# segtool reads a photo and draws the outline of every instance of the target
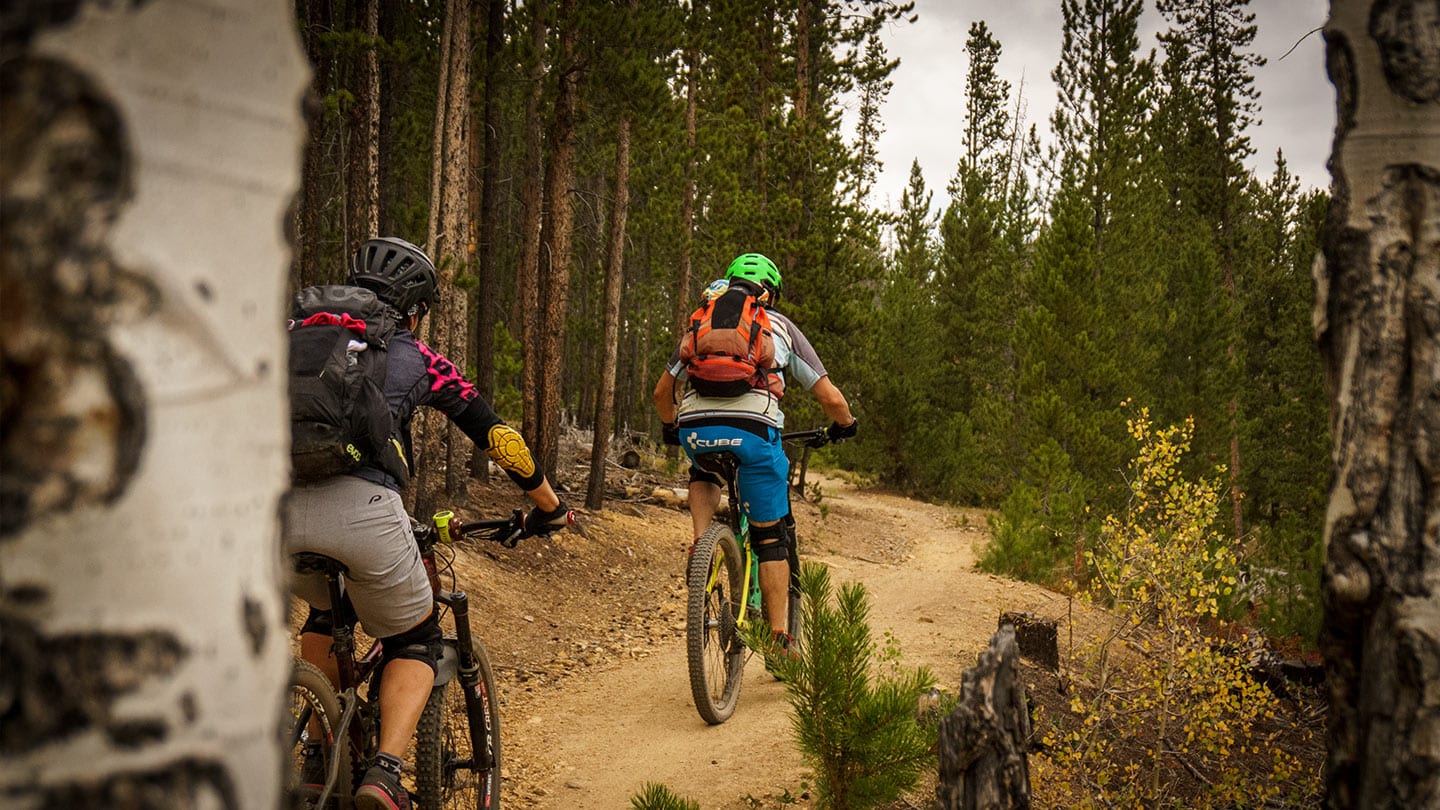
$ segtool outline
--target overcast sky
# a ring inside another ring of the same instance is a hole
[[[973,0],[916,0],[917,23],[896,25],[886,35],[887,48],[902,61],[892,77],[894,85],[882,111],[885,130],[878,141],[878,154],[884,165],[871,201],[889,207],[897,206],[913,159],[919,159],[928,189],[935,193],[937,204],[956,168],[960,153],[966,61],[964,47],[971,21],[983,19],[1003,48],[997,72],[1017,91],[1023,78],[1028,120],[1038,125],[1043,141],[1048,143],[1049,117],[1057,101],[1050,75],[1059,58],[1061,24],[1059,0],[1002,0],[998,3]],[[1323,67],[1323,40],[1318,32],[1305,36],[1325,23],[1329,0],[1251,0],[1258,30],[1252,49],[1268,61],[1256,73],[1261,122],[1248,132],[1256,151],[1249,164],[1264,178],[1272,174],[1276,150],[1282,148],[1291,171],[1299,177],[1303,187],[1325,188],[1330,183],[1326,165],[1334,128],[1334,94]],[[1141,43],[1141,53],[1160,48],[1154,34],[1164,22],[1148,0]],[[1281,59],[1302,36],[1305,40]]]

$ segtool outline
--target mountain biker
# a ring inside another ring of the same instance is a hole
[[[414,733],[435,677],[442,636],[429,583],[395,477],[378,467],[362,466],[353,472],[292,489],[284,508],[284,536],[286,553],[317,552],[346,564],[345,591],[367,634],[384,641],[380,694],[379,752],[355,795],[356,807],[389,810],[411,807],[409,797],[400,783],[401,756]],[[518,433],[505,425],[449,360],[414,337],[415,330],[429,309],[438,303],[436,268],[422,249],[404,240],[386,237],[368,240],[356,251],[347,284],[368,289],[400,314],[399,326],[388,345],[384,394],[399,431],[405,459],[411,458],[410,425],[416,408],[423,405],[438,409],[490,456],[528,496],[535,506],[525,518],[524,530],[535,535],[565,526],[568,509],[553,490]],[[291,589],[312,606],[301,632],[301,656],[336,680],[329,597],[323,575],[296,576]],[[302,782],[317,783],[314,771],[322,768],[317,750],[308,752]]]
[[[740,286],[756,295],[768,313],[774,346],[774,368],[763,371],[745,394],[724,398],[700,396],[693,388],[685,393],[677,408],[675,392],[688,375],[680,347],[673,353],[652,394],[667,444],[680,445],[691,459],[689,501],[694,537],[698,539],[713,519],[723,489],[719,477],[693,463],[698,452],[720,440],[741,459],[737,479],[741,508],[750,523],[750,537],[759,560],[762,597],[776,641],[786,650],[793,640],[788,633],[789,548],[795,541],[794,522],[789,509],[788,464],[780,439],[784,416],[779,407],[786,376],[814,394],[832,423],[825,432],[833,442],[856,435],[858,425],[843,394],[833,383],[809,340],[789,319],[774,310],[782,288],[782,278],[773,261],[758,253],[745,253],[732,260],[724,276],[731,287]]]

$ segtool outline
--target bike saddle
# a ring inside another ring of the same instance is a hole
[[[294,571],[299,574],[314,573],[319,573],[328,575],[348,573],[348,567],[340,561],[325,555],[313,552],[299,552],[293,555],[293,563]]]
[[[733,478],[740,465],[740,461],[737,455],[730,451],[717,451],[696,455],[694,459],[697,465],[703,469],[721,476],[728,480]]]

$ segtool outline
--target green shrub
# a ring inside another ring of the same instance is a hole
[[[1002,502],[999,516],[990,518],[992,539],[981,553],[977,566],[983,571],[1048,585],[1057,585],[1068,578],[1081,579],[1084,573],[1076,570],[1076,564],[1083,556],[1087,538],[1093,534],[1087,503],[1090,487],[1074,469],[1070,457],[1053,439],[1048,439],[1032,452],[1026,462],[1022,478]]]
[[[646,783],[643,787],[641,792],[631,798],[631,810],[700,810],[700,805],[691,799],[677,795],[668,786],[657,783]]]
[[[893,643],[878,651],[868,623],[868,597],[863,584],[845,583],[836,593],[826,567],[806,562],[801,571],[803,602],[801,655],[784,659],[770,649],[778,675],[783,679],[793,711],[792,724],[802,755],[814,771],[817,806],[831,810],[861,810],[890,802],[915,785],[922,770],[934,762],[935,728],[931,721],[920,722],[916,716],[917,698],[932,687],[934,679],[926,668],[904,669]]]

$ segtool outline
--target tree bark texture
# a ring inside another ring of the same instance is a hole
[[[466,171],[469,157],[466,143],[469,103],[470,12],[466,0],[448,0],[442,36],[442,64],[435,126],[438,137],[432,177],[438,182],[431,195],[437,209],[431,212],[430,252],[439,273],[441,305],[432,312],[431,340],[437,351],[445,356],[459,369],[466,368],[467,295],[454,283],[466,256],[469,214]],[[469,440],[438,412],[427,409],[422,417],[422,449],[416,456],[417,491],[416,512],[427,516],[444,503],[458,503],[464,501],[469,461]]]
[[[617,365],[624,272],[624,248],[629,200],[629,181],[631,134],[629,112],[622,114],[617,130],[615,188],[610,233],[604,306],[603,358],[600,370],[600,380],[586,504],[587,509],[598,510],[603,508],[607,457],[614,424]]]
[[[323,206],[325,195],[322,179],[325,160],[325,145],[328,139],[322,99],[318,90],[329,86],[331,79],[331,64],[329,58],[319,58],[318,41],[320,33],[330,24],[329,0],[303,0],[303,42],[314,74],[304,99],[304,109],[308,127],[303,164],[302,182],[295,215],[297,245],[292,262],[291,289],[297,289],[320,282],[321,237],[323,228]]]
[[[495,362],[495,331],[498,320],[498,276],[495,258],[500,232],[498,211],[500,150],[499,133],[500,120],[498,99],[503,66],[505,3],[501,0],[483,0],[486,17],[485,78],[478,124],[471,139],[482,145],[480,156],[480,191],[475,243],[477,286],[475,328],[476,388],[487,402],[494,402],[496,369]],[[488,455],[476,453],[472,460],[471,477],[484,481],[489,479]]]
[[[1325,524],[1324,623],[1320,639],[1331,697],[1325,803],[1334,808],[1440,808],[1440,509],[1440,47],[1440,5],[1433,0],[1335,0],[1325,32],[1328,72],[1337,92],[1337,126],[1332,157],[1332,201],[1315,270],[1317,293],[1314,321],[1326,371],[1333,437],[1331,488]]]
[[[469,322],[468,294],[456,283],[466,266],[470,253],[471,194],[468,177],[470,124],[470,76],[472,15],[469,0],[452,0],[454,25],[447,97],[441,226],[438,255],[443,305],[438,313],[443,321],[443,333],[437,335],[440,349],[462,374],[468,366]],[[467,497],[471,441],[452,423],[445,421],[445,492],[450,504],[463,503]]]
[[[686,154],[680,215],[681,220],[679,274],[675,307],[675,333],[677,341],[685,329],[692,310],[691,292],[692,260],[697,163],[696,140],[697,136],[696,117],[698,102],[698,49],[692,46],[685,50],[686,74],[686,101],[685,114]]]
[[[522,370],[523,434],[537,451],[540,426],[540,366],[542,329],[539,291],[541,229],[543,220],[544,164],[541,107],[544,98],[545,54],[547,37],[546,22],[546,0],[536,0],[533,4],[531,25],[530,88],[526,103],[524,122],[525,149],[522,196],[522,228],[516,282],[517,317],[522,347]]]
[[[6,808],[115,807],[234,809],[279,807],[283,764],[277,743],[289,660],[277,514],[288,476],[282,305],[290,254],[284,227],[299,181],[304,129],[300,102],[309,78],[291,3],[153,1],[140,4],[27,5],[5,14],[0,72],[0,297],[7,321],[0,342],[0,797]]]
[[[438,237],[441,213],[445,146],[445,125],[450,83],[449,72],[452,62],[454,0],[444,0],[445,11],[440,42],[441,49],[438,63],[439,69],[436,98],[435,124],[432,131],[432,158],[430,196],[425,247],[426,253],[438,262]]]
[[[559,464],[559,435],[562,398],[562,370],[570,280],[570,264],[574,218],[570,192],[575,170],[576,131],[578,126],[580,69],[575,57],[577,35],[576,0],[564,0],[560,10],[560,42],[558,88],[551,131],[551,159],[546,175],[546,217],[541,239],[539,293],[544,312],[540,359],[542,371],[538,384],[540,417],[537,444],[544,468],[557,480],[564,479]]]
[[[365,240],[378,235],[380,86],[377,47],[379,16],[379,0],[365,0],[354,7],[356,27],[369,38],[369,45],[355,57],[355,64],[351,72],[355,100],[348,116],[348,130],[346,134],[346,209],[344,255],[348,255]]]
[[[960,701],[950,715],[941,720],[939,732],[939,765],[936,810],[979,810],[983,808],[1026,808],[1031,806],[1026,748],[1031,731],[1024,686],[1018,676],[1020,657],[1013,626],[1005,623],[992,638],[988,650],[981,654],[975,667],[963,671]]]

